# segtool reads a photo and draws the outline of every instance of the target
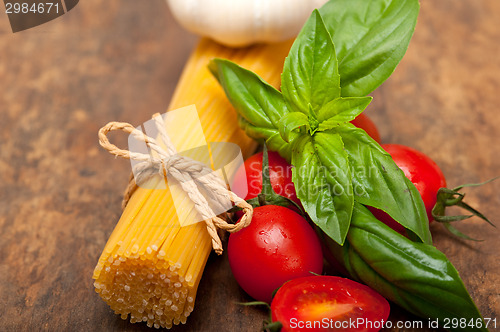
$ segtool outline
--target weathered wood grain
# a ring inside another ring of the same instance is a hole
[[[117,120],[138,124],[150,118],[151,114],[165,110],[184,64],[196,40],[173,22],[164,1],[85,0],[67,15],[40,27],[14,34],[10,30],[6,15],[0,13],[0,248],[0,329],[10,331],[28,330],[123,331],[149,330],[144,324],[132,325],[116,316],[93,290],[91,275],[101,251],[119,216],[121,195],[129,174],[129,163],[114,159],[98,148],[96,131],[108,121]],[[425,152],[439,164],[452,186],[467,182],[479,182],[500,174],[499,113],[497,109],[500,104],[500,28],[500,2],[496,0],[423,0],[417,29],[408,52],[392,77],[373,94],[375,100],[366,113],[378,124],[384,141],[406,144]],[[477,219],[459,224],[460,229],[485,242],[468,243],[449,237],[439,225],[432,225],[435,243],[454,263],[484,316],[500,319],[500,297],[499,232]],[[195,309],[186,326],[175,327],[176,331],[257,331],[266,313],[258,308],[241,307],[234,302],[249,300],[232,278],[226,257],[210,257],[199,291]],[[499,224],[500,186],[498,182],[468,191],[468,200]],[[410,318],[407,313],[395,307],[391,316],[393,320]],[[116,135],[116,140],[124,147],[127,138]]]

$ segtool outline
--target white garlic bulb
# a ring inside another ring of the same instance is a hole
[[[211,38],[223,44],[234,47],[244,46],[258,42],[276,42],[286,40],[295,37],[313,10],[324,4],[328,0],[167,0],[172,13],[180,24],[186,29],[194,33]]]

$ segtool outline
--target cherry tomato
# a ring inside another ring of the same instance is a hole
[[[419,192],[423,200],[429,220],[432,221],[432,209],[436,203],[436,196],[439,188],[446,187],[446,181],[442,172],[435,162],[423,153],[407,146],[395,144],[383,144],[382,146],[392,157],[395,162],[403,171],[406,176],[415,186]],[[371,208],[372,213],[379,219],[395,230],[404,234],[405,228],[399,224],[383,211],[377,209]]]
[[[378,332],[389,316],[390,308],[388,301],[379,294],[367,286],[348,279],[332,276],[307,276],[309,277],[298,278],[285,283],[277,292],[271,304],[272,320],[281,322],[283,326],[281,332],[298,331],[317,331],[336,330],[356,332]]]
[[[231,269],[235,278],[244,291],[257,300],[271,302],[273,292],[285,282],[295,278],[310,275],[310,271],[318,274],[322,272],[323,260],[320,243],[315,232],[305,219],[295,212],[287,208],[273,205],[266,205],[255,208],[251,224],[247,227],[230,235],[228,245],[228,256]]]
[[[263,153],[260,152],[247,159],[244,164],[244,169],[242,166],[236,173],[231,189],[238,195],[244,195],[245,184],[247,185],[248,191],[246,195],[245,200],[257,197],[260,193],[262,189],[262,171]],[[269,172],[271,184],[276,193],[289,199],[299,204],[301,203],[297,197],[294,185],[292,181],[292,166],[276,152],[268,150]]]
[[[372,137],[372,138],[380,144],[381,140],[379,132],[374,122],[367,116],[363,113],[362,113],[356,117],[351,123],[357,127],[362,129],[366,131],[368,135]]]

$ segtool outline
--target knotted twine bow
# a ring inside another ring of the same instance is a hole
[[[198,161],[179,155],[167,134],[162,116],[156,113],[152,118],[160,135],[161,142],[166,146],[166,150],[153,138],[138,130],[129,123],[117,122],[110,122],[99,130],[99,142],[101,146],[113,155],[140,162],[135,167],[124,196],[122,207],[124,208],[138,185],[157,173],[164,177],[169,174],[176,179],[194,204],[196,210],[206,223],[208,232],[212,239],[212,245],[216,253],[220,255],[223,251],[221,241],[217,232],[217,228],[231,232],[239,231],[250,224],[253,212],[252,206],[227,188],[223,180],[210,168]],[[107,134],[116,130],[120,130],[132,135],[136,139],[144,142],[151,150],[156,152],[157,156],[120,149],[109,141]],[[200,188],[214,195],[213,203],[219,206],[225,206],[229,199],[244,211],[244,215],[237,224],[231,224],[215,215],[207,200],[200,191]],[[135,180],[133,174],[136,174]]]

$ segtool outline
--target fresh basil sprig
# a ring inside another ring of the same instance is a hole
[[[426,317],[439,320],[440,327],[448,320],[455,319],[459,321],[474,322],[465,326],[462,325],[450,330],[467,331],[488,331],[477,308],[467,291],[456,270],[443,253],[431,245],[413,242],[390,228],[378,220],[361,204],[355,203],[351,225],[344,245],[340,246],[323,235],[323,241],[329,250],[344,267],[353,278],[366,284],[407,310],[420,317]]]
[[[371,97],[362,96],[345,96],[341,87],[344,75],[352,75],[348,68],[338,61],[332,37],[319,11],[315,10],[305,24],[293,45],[285,62],[282,78],[282,93],[270,86],[255,74],[227,60],[214,59],[209,67],[224,89],[229,99],[240,115],[240,124],[248,135],[258,140],[265,140],[269,148],[278,152],[295,166],[292,174],[298,197],[314,223],[339,244],[343,243],[347,234],[355,201],[381,209],[386,212],[405,227],[419,242],[432,243],[424,206],[416,189],[385,151],[362,130],[354,128],[349,122],[361,113],[371,101]],[[344,57],[362,46],[362,36],[352,33],[360,42],[350,45],[340,42]],[[335,7],[324,7],[326,21],[333,22],[337,13]],[[408,44],[385,44],[385,48],[403,54]],[[366,66],[364,74],[380,84],[386,77],[373,75],[371,66]],[[369,20],[369,24],[388,21],[385,10],[377,18]],[[410,37],[414,27],[414,20],[405,25]],[[407,5],[406,11],[416,10],[412,17],[418,13],[418,6]],[[363,67],[357,67],[356,72],[358,77],[363,76]],[[383,70],[389,70],[389,65],[384,63]],[[366,34],[370,27],[362,29]],[[413,0],[402,1],[411,4]],[[351,10],[359,10],[350,5]],[[394,29],[390,23],[387,28]]]

